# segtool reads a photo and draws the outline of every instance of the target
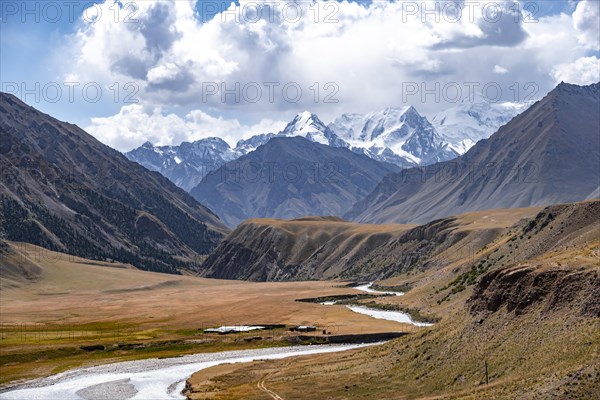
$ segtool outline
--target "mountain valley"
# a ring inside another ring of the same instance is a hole
[[[11,394],[22,379],[50,376],[61,370],[117,362],[153,358],[175,360],[185,354],[259,350],[272,351],[295,344],[351,343],[386,339],[387,343],[335,353],[222,365],[203,369],[189,377],[178,377],[188,399],[262,399],[267,392],[282,398],[441,398],[445,399],[514,398],[590,399],[600,391],[598,365],[600,321],[600,238],[598,84],[585,87],[563,84],[455,160],[444,160],[446,154],[459,154],[470,143],[445,141],[437,130],[454,129],[456,120],[470,114],[480,127],[500,123],[502,111],[491,120],[477,117],[471,106],[459,108],[430,123],[410,108],[366,115],[348,115],[327,127],[313,114],[301,113],[281,134],[260,136],[241,142],[234,151],[220,138],[166,148],[146,144],[134,152],[152,163],[147,169],[102,144],[76,126],[59,121],[28,106],[12,96],[1,94],[0,112],[2,180],[0,186],[0,290],[2,294],[2,396]],[[394,160],[375,157],[382,147],[394,149]],[[402,314],[403,320],[380,319],[386,313]],[[472,128],[471,139],[487,135]],[[177,185],[161,175],[168,169]],[[219,328],[240,329],[221,334]],[[204,168],[203,177],[190,173]],[[193,187],[190,194],[177,186]],[[85,393],[100,389],[92,384]]]

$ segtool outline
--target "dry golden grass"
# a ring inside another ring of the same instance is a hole
[[[478,211],[457,215],[456,218],[461,230],[475,230],[484,229],[507,228],[513,225],[522,219],[532,217],[545,207],[539,206],[540,207],[535,207],[508,209],[498,209]]]
[[[340,282],[330,281],[289,282],[281,283],[260,283],[206,279],[188,276],[178,276],[121,268],[107,268],[108,263],[98,263],[45,251],[48,255],[45,260],[36,262],[42,269],[42,276],[35,281],[23,283],[21,287],[2,289],[2,321],[18,323],[48,323],[79,324],[104,322],[108,321],[138,324],[142,327],[186,329],[198,328],[210,324],[255,324],[259,323],[302,324],[317,324],[323,326],[336,326],[339,333],[376,332],[393,330],[398,326],[392,322],[379,321],[375,323],[370,319],[345,309],[295,301],[297,299],[359,292],[349,288],[342,288]],[[25,245],[23,254],[28,262],[41,250],[37,246]]]
[[[281,324],[292,325],[317,325],[335,334],[374,333],[403,330],[402,325],[389,321],[375,320],[342,307],[326,307],[318,304],[294,301],[298,299],[359,292],[333,281],[319,282],[259,283],[205,279],[189,276],[177,276],[136,270],[127,265],[97,262],[48,251],[29,244],[10,243],[14,253],[3,259],[0,283],[1,366],[0,383],[25,377],[29,378],[45,375],[75,366],[133,358],[227,349],[220,343],[191,345],[190,341],[201,341],[206,339],[199,329],[223,325]],[[171,345],[134,352],[118,351],[103,355],[80,354],[79,346],[93,344],[142,343],[151,347],[152,342],[179,341]],[[228,337],[216,337],[230,346],[240,346]],[[244,346],[268,346],[268,342],[247,345],[240,339]],[[19,278],[17,271],[29,271]]]

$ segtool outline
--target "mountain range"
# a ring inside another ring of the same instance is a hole
[[[388,108],[382,111],[365,114],[344,114],[330,124],[329,128],[348,144],[346,147],[380,161],[390,162],[405,168],[410,166],[425,165],[455,158],[459,154],[449,148],[448,144],[427,119],[419,114],[413,106],[402,108]]]
[[[537,206],[598,198],[600,191],[600,84],[577,86],[562,83],[550,93],[503,126],[488,139],[481,139],[463,155],[451,160],[422,165],[444,157],[454,147],[437,132],[434,125],[455,130],[460,119],[471,118],[471,126],[492,126],[502,120],[502,111],[475,112],[473,105],[463,105],[430,123],[413,108],[391,109],[365,115],[346,114],[327,126],[313,114],[301,113],[279,133],[261,135],[239,142],[235,150],[216,138],[159,149],[148,143],[135,151],[154,171],[150,171],[104,145],[73,124],[64,123],[38,111],[10,95],[2,93],[0,105],[0,220],[0,239],[27,242],[88,258],[126,262],[141,268],[169,272],[195,268],[224,238],[230,229],[248,218],[293,218],[334,215],[360,223],[426,223],[436,219],[478,210]],[[178,184],[192,186],[191,196],[159,173],[165,165],[183,175]],[[418,167],[406,168],[376,158],[388,150]],[[184,179],[190,168],[197,171],[207,165],[202,178]],[[503,106],[513,111],[519,107]]]
[[[386,176],[372,193],[358,203],[344,216],[360,222],[379,223],[423,223],[434,219],[469,211],[499,208],[525,207],[578,201],[594,197],[600,185],[600,84],[580,86],[561,83],[553,91],[502,127],[488,139],[481,140],[463,155],[454,160],[423,167],[406,169],[399,173]]]
[[[387,278],[412,268],[423,269],[452,263],[453,255],[464,256],[476,248],[484,248],[507,233],[504,229],[522,231],[520,238],[526,249],[514,254],[507,243],[507,255],[520,260],[535,256],[544,246],[559,245],[564,229],[573,229],[575,220],[581,223],[579,236],[597,237],[597,216],[599,201],[588,201],[600,196],[600,84],[579,86],[562,83],[541,100],[502,127],[488,139],[481,140],[463,155],[453,160],[387,174],[371,193],[356,203],[343,219],[335,217],[281,217],[290,206],[273,213],[278,201],[266,202],[260,193],[275,197],[290,192],[284,185],[256,186],[245,182],[236,186],[230,181],[223,187],[214,181],[204,180],[200,186],[206,194],[197,199],[213,207],[224,206],[216,212],[226,214],[244,207],[247,202],[271,206],[259,211],[248,209],[248,215],[257,218],[244,221],[223,240],[202,265],[200,274],[214,278],[254,280],[358,279],[371,280]],[[278,157],[288,159],[289,150],[283,145],[293,139],[274,139],[246,156],[249,160],[257,152],[263,157],[252,161],[265,163]],[[296,138],[298,145],[297,152],[315,145],[331,152],[331,147]],[[357,139],[373,137],[368,129],[357,135],[355,130],[349,130]],[[241,191],[236,204],[227,203],[238,187]],[[311,214],[306,209],[296,215],[341,215],[335,212]],[[583,204],[550,206],[542,211],[542,206],[583,201]],[[318,155],[318,159],[330,159],[326,152]],[[305,203],[311,192],[310,188],[302,197]],[[544,229],[545,237],[533,237]],[[335,150],[353,154],[345,148]],[[271,149],[277,141],[282,146]],[[216,201],[210,197],[219,192]],[[274,218],[295,218],[288,221]]]
[[[0,238],[31,243],[50,249],[96,260],[111,260],[125,262],[143,269],[175,273],[182,269],[193,269],[229,232],[216,215],[160,174],[150,171],[100,142],[75,125],[59,121],[27,105],[11,94],[0,93]]]
[[[203,177],[223,165],[253,151],[273,138],[301,136],[311,141],[333,147],[345,147],[358,154],[365,155],[375,160],[395,164],[403,168],[430,164],[452,159],[462,154],[480,139],[487,138],[498,128],[524,109],[526,105],[519,103],[493,104],[479,99],[476,103],[464,101],[459,105],[435,115],[431,122],[411,106],[400,108],[387,108],[381,111],[365,114],[349,113],[343,114],[328,125],[322,122],[318,116],[307,111],[297,114],[281,132],[256,135],[240,141],[233,148],[221,139],[213,137],[199,140],[192,143],[186,142],[179,145],[155,146],[149,142],[124,154],[131,160],[138,162],[150,170],[159,172],[184,189],[190,191],[199,184]]]
[[[295,218],[308,215],[340,215],[350,209],[354,203],[371,192],[382,178],[389,173],[401,171],[398,166],[374,160],[364,155],[357,154],[344,147],[334,147],[301,137],[276,137],[236,160],[225,164],[215,171],[208,174],[191,192],[192,196],[215,211],[228,226],[235,227],[245,219],[261,217],[276,218]],[[312,139],[327,140],[326,135],[317,139],[315,134]]]

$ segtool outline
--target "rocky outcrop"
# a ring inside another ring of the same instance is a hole
[[[576,315],[591,317],[600,317],[600,201],[589,201],[580,203],[551,206],[545,208],[534,217],[523,221],[513,227],[493,252],[481,260],[481,265],[490,265],[490,271],[484,274],[476,285],[469,302],[469,308],[472,313],[489,312],[496,312],[503,308],[510,313],[520,314],[535,306],[542,307],[545,313],[569,307]]]
[[[525,312],[531,307],[538,305],[542,307],[545,312],[551,312],[566,307],[576,312],[578,316],[600,317],[600,274],[598,270],[586,270],[580,271],[567,268],[526,265],[493,271],[484,276],[476,287],[469,301],[471,313],[475,314],[483,312],[496,312],[505,306],[507,312],[519,315]]]

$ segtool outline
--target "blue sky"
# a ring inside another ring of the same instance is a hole
[[[277,129],[304,108],[316,113],[326,122],[342,112],[369,112],[389,106],[413,105],[426,116],[453,105],[444,87],[464,89],[466,81],[479,83],[476,90],[502,88],[498,101],[522,101],[528,94],[539,98],[562,79],[583,85],[598,80],[598,1],[522,1],[520,9],[512,2],[483,0],[471,3],[473,20],[468,20],[464,1],[439,0],[437,14],[422,12],[434,2],[323,2],[291,6],[282,1],[275,6],[245,1],[240,3],[179,0],[120,2],[117,10],[112,0],[90,2],[2,1],[0,11],[0,75],[3,91],[12,91],[28,103],[60,119],[77,123],[106,143],[123,151],[148,139],[165,145],[215,135],[232,142],[245,136]],[[452,19],[457,3],[463,10],[460,21]],[[232,93],[222,97],[222,87],[237,92],[239,99]],[[69,98],[69,87],[65,82],[73,82],[73,102]],[[423,97],[425,90],[443,93]],[[502,4],[498,10],[488,4]],[[94,98],[97,87],[103,93]],[[228,15],[214,12],[230,10]],[[302,96],[293,97],[298,88]],[[252,13],[260,9],[260,18]],[[416,87],[418,93],[407,96]]]

